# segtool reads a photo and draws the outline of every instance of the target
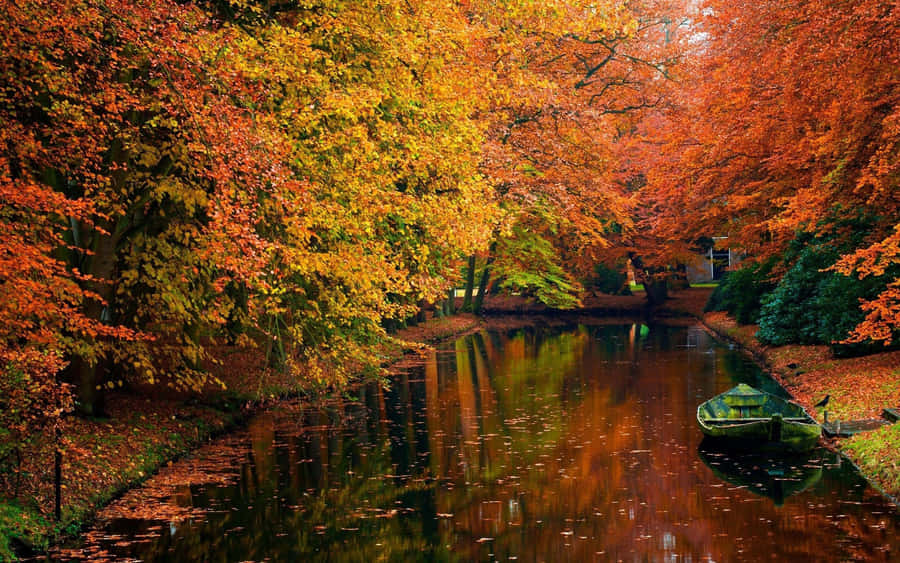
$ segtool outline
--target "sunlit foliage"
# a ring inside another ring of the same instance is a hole
[[[639,192],[647,207],[640,221],[647,235],[646,251],[666,263],[688,254],[692,242],[703,236],[728,236],[726,245],[757,260],[780,255],[801,232],[846,239],[855,234],[840,222],[849,217],[873,216],[857,245],[826,266],[859,277],[880,276],[898,260],[898,139],[898,84],[896,80],[897,35],[900,18],[896,6],[875,2],[738,2],[711,0],[697,4],[681,37],[686,55],[673,74],[677,79],[669,93],[670,104],[653,113],[642,123],[644,144],[639,169],[646,173],[647,186]],[[851,340],[891,342],[898,328],[898,282],[894,277],[862,306],[866,316],[851,335]]]
[[[120,1],[106,2],[21,2],[2,14],[3,73],[1,186],[3,199],[0,277],[2,333],[0,343],[7,403],[18,405],[6,426],[19,437],[75,407],[85,414],[104,414],[103,390],[150,382],[194,391],[221,384],[213,374],[220,346],[256,347],[269,369],[291,372],[307,386],[325,387],[345,381],[348,372],[380,363],[371,345],[384,337],[384,325],[403,320],[456,285],[465,256],[490,256],[506,286],[560,307],[576,305],[579,288],[571,272],[589,267],[587,250],[604,246],[612,226],[627,222],[626,206],[612,181],[609,146],[620,115],[654,103],[636,85],[663,71],[653,53],[636,45],[663,20],[642,15],[654,6],[572,1],[537,2],[427,2],[322,0],[311,3]]]

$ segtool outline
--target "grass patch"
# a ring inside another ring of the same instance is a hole
[[[32,511],[25,510],[17,505],[18,504],[0,504],[0,561],[12,561],[16,559],[12,544],[17,543],[38,550],[46,549],[48,544],[46,533],[51,524]]]
[[[885,491],[895,497],[900,495],[900,448],[900,424],[894,424],[876,430],[855,435],[847,440],[844,447],[864,473],[875,479]]]

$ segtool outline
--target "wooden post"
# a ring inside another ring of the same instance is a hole
[[[59,443],[61,435],[60,427],[59,429],[58,423],[55,430],[56,444],[55,450],[54,469],[55,506],[55,510],[54,514],[57,522],[61,521],[61,500],[62,458],[62,454]]]

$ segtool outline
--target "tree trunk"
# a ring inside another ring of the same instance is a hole
[[[660,305],[668,298],[667,292],[668,288],[666,279],[652,280],[648,278],[644,283],[645,291],[648,304],[652,307]]]
[[[668,289],[666,278],[665,276],[655,276],[652,270],[644,268],[641,258],[633,253],[629,253],[629,258],[637,276],[638,272],[644,287],[648,307],[655,307],[662,304],[668,297],[667,293]]]
[[[427,321],[427,315],[426,310],[429,306],[428,302],[422,298],[417,304],[418,308],[418,312],[416,316],[416,323],[423,323]]]
[[[453,315],[455,312],[455,288],[451,287],[448,291],[448,297],[446,303],[446,308],[445,312],[447,316]]]
[[[478,292],[475,296],[472,309],[475,314],[480,314],[483,306],[485,296],[487,291],[487,287],[490,276],[490,268],[493,261],[493,257],[490,257],[486,262],[481,274],[478,287]]]
[[[87,358],[76,354],[72,357],[67,370],[67,379],[73,383],[76,397],[75,410],[80,415],[92,417],[103,417],[105,413],[105,398],[103,390],[103,382],[98,365]]]
[[[55,501],[54,514],[56,522],[61,522],[62,518],[61,510],[62,498],[62,453],[60,449],[60,444],[61,432],[57,423],[55,430],[55,441],[54,464],[54,493]]]
[[[114,295],[112,280],[116,264],[116,250],[119,238],[115,225],[103,221],[102,227],[106,234],[102,234],[95,229],[91,229],[92,241],[91,248],[92,254],[83,257],[81,269],[91,275],[93,281],[86,283],[86,288],[98,295],[100,299],[87,299],[82,309],[87,318],[103,323],[108,323],[111,316],[109,312]],[[76,392],[76,411],[80,414],[88,416],[105,416],[104,407],[104,372],[99,358],[103,352],[87,355],[73,354],[68,371],[68,379],[74,384]],[[101,346],[97,341],[88,341],[88,346],[94,348]]]
[[[476,261],[476,257],[474,254],[469,257],[468,268],[466,274],[466,282],[464,298],[462,310],[468,312],[472,310],[472,300],[474,288]]]

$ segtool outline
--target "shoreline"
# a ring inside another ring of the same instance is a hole
[[[108,399],[109,418],[91,420],[72,416],[65,419],[64,433],[70,444],[63,459],[62,521],[53,522],[52,479],[52,443],[43,443],[25,463],[21,473],[31,476],[31,483],[25,483],[17,498],[32,496],[32,503],[0,502],[0,561],[23,559],[44,559],[48,550],[77,536],[94,521],[102,509],[145,483],[162,469],[189,455],[215,439],[244,427],[254,417],[282,403],[293,400],[307,401],[312,405],[327,402],[334,393],[313,394],[298,386],[277,388],[277,383],[268,382],[255,399],[227,393],[197,399],[150,398],[123,392],[111,393]],[[421,349],[480,329],[484,324],[481,319],[469,314],[427,320],[416,326],[400,330],[379,352],[384,357],[381,367],[387,369],[413,359]],[[346,387],[350,388],[366,378],[355,377]]]
[[[879,417],[883,408],[900,404],[900,381],[896,382],[896,390],[892,380],[900,377],[900,351],[893,351],[855,358],[834,358],[825,346],[811,346],[791,345],[776,347],[767,347],[758,342],[753,335],[757,329],[754,325],[739,326],[726,313],[708,313],[699,319],[703,326],[719,339],[733,343],[746,353],[820,423],[823,419],[822,411],[813,408],[813,404],[827,394],[832,394],[832,402],[841,420]],[[852,464],[866,481],[900,509],[900,446],[900,425],[892,424],[846,438],[827,438],[823,435],[820,443]],[[867,380],[886,391],[873,394],[863,386],[856,385],[856,380]],[[859,366],[869,365],[869,371],[858,371]],[[847,373],[853,373],[855,377],[850,379]]]

